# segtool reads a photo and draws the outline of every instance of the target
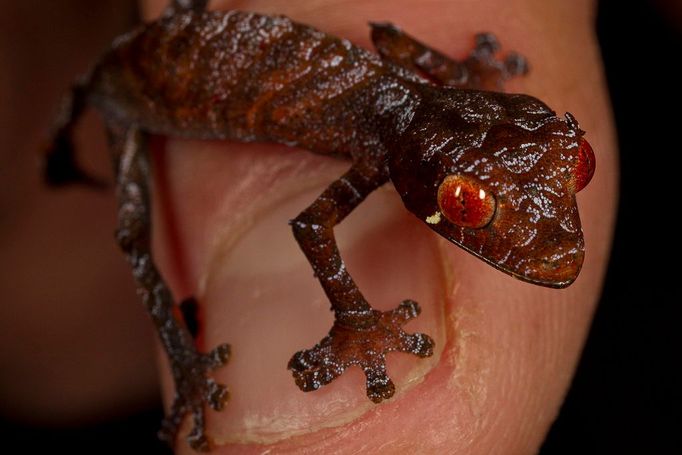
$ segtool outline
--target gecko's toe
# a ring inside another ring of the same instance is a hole
[[[476,34],[475,39],[475,52],[477,52],[491,55],[498,51],[501,47],[499,41],[495,35],[491,33],[487,32],[484,32]]]
[[[180,397],[176,396],[174,400],[169,413],[164,418],[161,424],[161,427],[158,433],[158,438],[171,447],[174,445],[175,439],[181,423],[186,412],[185,407]]]
[[[417,317],[421,313],[421,309],[418,303],[410,299],[402,301],[397,309],[392,310],[392,312],[403,324],[408,321]]]
[[[527,59],[523,56],[515,52],[510,52],[507,56],[504,61],[504,66],[509,78],[517,76],[521,76],[526,75],[529,71],[529,67]]]
[[[304,351],[300,351],[295,354],[289,362],[288,369],[291,370],[296,384],[303,391],[313,391],[329,383],[343,372],[343,368],[335,361],[333,354],[329,349],[325,349],[328,345],[324,340],[313,349]]]
[[[217,383],[210,379],[207,381],[208,385],[205,398],[210,407],[216,411],[221,411],[225,406],[229,400],[230,396],[229,391],[226,386]]]
[[[214,370],[228,363],[231,356],[231,346],[228,344],[221,344],[215,348],[206,355],[206,359],[208,363],[208,367],[210,370]]]
[[[210,440],[205,433],[205,421],[204,410],[202,406],[198,406],[200,407],[193,409],[194,425],[190,433],[187,437],[187,441],[190,447],[196,451],[203,452],[207,452],[211,450],[212,444]]]
[[[395,392],[395,385],[386,373],[385,368],[385,364],[381,364],[381,365],[365,368],[364,371],[366,378],[366,392],[369,399],[374,403],[378,403],[393,396]]]
[[[307,392],[316,390],[323,386],[328,384],[336,377],[330,369],[326,368],[316,368],[316,369],[298,373],[294,373],[295,382],[300,389]]]
[[[401,347],[401,351],[404,352],[411,353],[421,358],[424,358],[432,356],[434,351],[435,343],[431,337],[422,333],[416,333],[411,335],[407,335],[403,341],[403,345]]]
[[[209,371],[223,365],[228,361],[230,354],[230,347],[226,344],[221,344],[207,354],[195,352],[188,353],[187,357],[173,363],[172,370],[176,386],[176,395],[170,411],[164,420],[158,437],[173,448],[183,419],[190,413],[193,419],[193,427],[187,438],[188,444],[194,449],[200,451],[210,450],[210,441],[205,432],[205,413],[206,405],[217,412],[224,409],[230,397],[227,387],[218,383],[207,375]]]

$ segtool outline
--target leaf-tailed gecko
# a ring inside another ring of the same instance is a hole
[[[394,386],[385,369],[385,354],[394,350],[424,357],[432,355],[434,342],[427,334],[403,332],[402,326],[421,312],[418,303],[407,299],[390,312],[376,311],[363,296],[346,269],[334,239],[333,229],[375,189],[391,180],[407,208],[435,232],[502,271],[528,282],[551,287],[565,287],[574,281],[583,262],[584,242],[574,194],[588,184],[594,171],[595,156],[572,114],[560,119],[543,103],[532,96],[501,93],[503,81],[527,71],[525,58],[511,53],[503,62],[494,58],[499,45],[492,34],[478,34],[475,48],[467,59],[457,62],[415,40],[390,24],[372,24],[372,39],[380,55],[281,16],[206,11],[207,0],[174,0],[161,18],[117,38],[87,76],[75,84],[63,104],[46,158],[46,178],[53,186],[76,182],[98,186],[102,183],[76,165],[71,137],[77,120],[88,105],[103,113],[115,163],[119,203],[117,240],[131,264],[144,301],[170,361],[177,396],[162,427],[162,436],[172,444],[183,417],[192,412],[195,421],[188,443],[200,451],[211,447],[204,430],[205,404],[220,411],[228,399],[227,389],[207,375],[227,362],[231,348],[225,343],[204,354],[195,347],[191,325],[180,314],[151,254],[150,164],[147,147],[150,135],[281,143],[347,159],[351,167],[291,222],[293,233],[328,297],[336,318],[329,334],[314,347],[295,353],[288,365],[300,390],[313,391],[331,382],[350,366],[360,366],[366,375],[367,397],[377,403],[394,395]]]

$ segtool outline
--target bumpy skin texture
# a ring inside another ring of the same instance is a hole
[[[186,320],[191,304],[178,311],[151,255],[150,192],[147,144],[150,135],[168,135],[195,138],[279,142],[351,160],[351,168],[291,222],[293,232],[330,301],[336,319],[328,335],[312,349],[297,352],[288,364],[297,384],[304,391],[315,390],[337,378],[348,366],[361,366],[367,378],[367,396],[376,403],[393,396],[395,388],[385,369],[385,353],[399,351],[425,357],[433,353],[433,342],[427,334],[406,334],[401,326],[421,312],[417,303],[407,299],[390,312],[373,310],[347,272],[335,242],[333,229],[375,189],[391,180],[402,197],[406,207],[438,233],[508,274],[537,284],[563,288],[576,278],[583,260],[583,240],[574,195],[591,177],[594,159],[578,125],[569,113],[563,121],[535,97],[474,90],[500,88],[504,80],[527,71],[525,60],[513,53],[502,63],[493,58],[498,45],[492,34],[479,34],[474,52],[463,62],[454,62],[388,24],[374,24],[372,36],[382,58],[287,18],[237,12],[205,12],[206,1],[175,0],[161,19],[118,38],[85,80],[77,84],[64,105],[47,158],[48,181],[56,185],[75,181],[99,186],[99,182],[80,170],[74,162],[71,135],[75,121],[88,103],[101,111],[106,121],[117,174],[117,189],[120,202],[118,241],[130,261],[146,307],[155,324],[169,358],[176,387],[176,399],[161,435],[172,444],[183,417],[191,412],[195,418],[189,444],[200,451],[212,447],[204,431],[204,404],[220,411],[228,399],[227,389],[206,376],[208,372],[228,362],[229,346],[223,344],[207,354],[198,352]],[[478,196],[487,203],[486,221],[471,227],[443,208],[443,192],[448,190],[447,201],[464,201],[459,213],[465,213]],[[460,176],[469,183],[466,189],[441,186],[450,176]]]

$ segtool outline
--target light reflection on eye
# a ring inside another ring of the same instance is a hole
[[[446,177],[440,185],[438,191],[438,204],[442,213],[449,221],[458,226],[479,229],[489,224],[495,212],[496,204],[494,196],[490,193],[485,191],[475,179],[460,175],[451,175]]]

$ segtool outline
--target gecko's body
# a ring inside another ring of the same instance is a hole
[[[196,449],[210,446],[203,430],[204,402],[219,411],[227,399],[226,389],[206,376],[208,370],[224,365],[230,348],[222,344],[207,355],[198,352],[184,323],[176,319],[172,298],[151,257],[149,171],[145,139],[151,134],[193,138],[283,143],[350,160],[351,169],[292,221],[293,232],[332,304],[336,319],[328,336],[312,349],[295,354],[289,364],[299,388],[308,392],[328,383],[352,365],[359,365],[366,374],[368,398],[378,402],[393,395],[394,387],[385,370],[385,353],[398,350],[424,357],[432,354],[433,342],[426,334],[405,334],[400,326],[420,313],[417,303],[407,300],[392,311],[381,313],[370,306],[347,272],[333,238],[333,228],[374,190],[391,179],[408,209],[443,236],[509,274],[537,284],[556,287],[568,286],[577,276],[583,257],[583,241],[574,194],[587,184],[594,169],[594,158],[573,117],[561,120],[541,102],[529,96],[477,91],[470,88],[496,88],[505,79],[524,71],[523,60],[516,55],[503,64],[492,59],[496,44],[489,35],[482,35],[474,53],[463,63],[455,62],[413,40],[390,25],[373,25],[373,39],[382,57],[283,17],[236,12],[206,12],[206,1],[175,1],[164,17],[118,38],[83,83],[76,86],[63,111],[48,158],[48,179],[53,183],[72,181],[96,182],[74,166],[70,138],[74,122],[87,104],[98,108],[106,120],[118,173],[119,217],[118,241],[131,262],[147,308],[156,325],[171,363],[178,396],[164,428],[171,441],[185,413],[193,412],[196,424],[189,440]]]
[[[275,141],[304,147],[316,152],[358,157],[366,154],[370,141],[380,153],[383,149],[377,130],[379,118],[365,111],[382,97],[403,98],[407,91],[399,86],[391,90],[386,81],[393,76],[391,70],[378,57],[345,41],[293,22],[287,18],[239,12],[184,12],[142,27],[119,39],[112,50],[97,66],[91,79],[93,102],[110,118],[126,123],[133,119],[146,131],[166,135],[246,141]]]

